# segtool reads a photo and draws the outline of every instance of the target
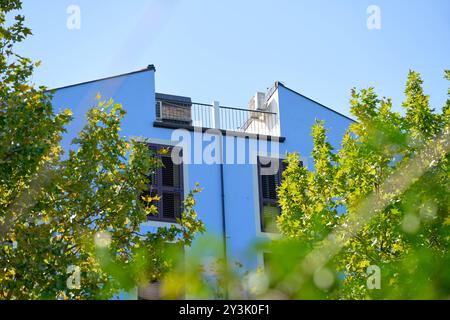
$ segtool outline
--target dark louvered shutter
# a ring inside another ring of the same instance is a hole
[[[162,199],[163,205],[162,203],[163,213],[162,211],[163,218],[170,219],[175,219],[180,217],[181,213],[181,202],[180,195],[177,193],[163,192]]]
[[[277,187],[281,184],[282,174],[285,168],[285,163],[280,159],[270,159],[270,163],[266,157],[265,163],[261,163],[262,158],[259,158],[258,165],[259,163],[259,172],[261,185],[261,189],[262,193],[261,195],[263,199],[273,200],[277,200]],[[267,171],[271,169],[273,161],[279,161],[278,166],[274,165],[273,167],[274,171],[273,174],[267,174]],[[266,174],[262,174],[263,169],[265,168]]]
[[[263,195],[261,196],[265,199],[271,199],[276,200],[277,198],[276,190],[277,186],[277,179],[276,175],[263,175],[262,177],[261,175],[262,183],[262,189]]]
[[[175,165],[170,157],[163,156],[162,159],[163,166],[162,171],[162,182],[163,186],[168,187],[180,188],[180,176],[181,166],[179,165]]]
[[[158,209],[158,216],[149,216],[149,220],[157,220],[171,222],[175,222],[177,218],[180,218],[182,213],[183,185],[182,165],[178,165],[174,164],[170,155],[173,147],[152,144],[149,146],[155,154],[161,161],[161,167],[153,174],[149,176],[150,182],[148,195],[151,189],[151,195],[154,196],[158,195],[161,199],[155,203]],[[160,151],[165,150],[165,152]]]
[[[274,224],[276,216],[280,213],[280,210],[278,204],[277,188],[281,185],[283,171],[285,170],[286,166],[282,159],[266,158],[258,157],[258,167],[260,198],[260,206],[261,228],[262,231],[275,232]],[[277,170],[274,170],[273,174],[267,174],[271,168]],[[272,165],[274,161],[278,161],[278,166]]]

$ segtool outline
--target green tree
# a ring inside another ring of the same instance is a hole
[[[359,91],[352,89],[351,112],[357,119],[344,136],[339,150],[335,152],[327,140],[327,131],[323,122],[318,121],[312,129],[314,145],[312,155],[315,171],[310,171],[300,165],[298,154],[290,154],[287,160],[289,165],[284,174],[284,181],[279,189],[279,195],[282,212],[278,219],[278,226],[285,238],[298,240],[305,248],[302,272],[306,272],[305,261],[314,267],[312,271],[317,273],[322,267],[332,271],[334,280],[325,288],[328,298],[447,298],[450,293],[450,278],[446,269],[449,265],[450,225],[449,210],[450,206],[449,151],[450,89],[448,101],[440,113],[430,107],[428,96],[424,94],[420,74],[410,71],[405,91],[406,99],[403,104],[404,114],[392,111],[392,100],[378,97],[372,88]],[[382,285],[379,290],[368,288],[367,268],[373,265],[380,267]],[[445,78],[450,81],[450,71],[445,71]]]
[[[43,87],[37,88],[29,82],[37,64],[14,53],[14,46],[32,33],[24,24],[24,18],[17,14],[8,26],[7,19],[9,14],[21,8],[21,0],[10,0],[0,2],[0,258],[0,299],[93,299],[110,298],[119,292],[160,278],[171,267],[172,259],[164,254],[165,243],[174,242],[183,245],[190,245],[195,234],[204,230],[203,224],[196,217],[194,194],[200,191],[197,187],[185,199],[182,217],[177,225],[158,229],[156,233],[140,234],[140,225],[147,220],[148,215],[156,213],[155,198],[142,196],[150,175],[162,165],[144,143],[126,140],[120,136],[120,123],[126,113],[120,104],[110,101],[101,101],[88,112],[86,125],[73,142],[74,149],[65,155],[59,144],[66,124],[72,119],[70,109],[56,114],[52,107],[52,95]],[[80,268],[80,286],[67,286],[67,281],[74,269],[69,267]]]

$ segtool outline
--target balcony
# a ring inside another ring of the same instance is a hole
[[[230,133],[240,133],[246,135],[262,135],[276,137],[280,137],[280,128],[278,114],[273,112],[236,108],[192,102],[189,100],[177,101],[157,98],[156,103],[156,126],[166,126],[174,128],[179,127],[187,127],[207,129],[214,128]]]

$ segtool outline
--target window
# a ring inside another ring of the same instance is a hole
[[[153,202],[151,203],[156,205],[158,211],[158,215],[149,215],[148,219],[153,220],[169,222],[176,222],[176,219],[181,217],[183,199],[184,195],[183,188],[183,176],[182,165],[177,165],[172,162],[171,153],[174,147],[150,144],[149,147],[161,161],[162,167],[158,168],[149,178],[148,190],[142,195],[144,196],[159,197],[159,201]]]
[[[277,189],[280,185],[282,180],[282,173],[285,168],[285,164],[282,159],[269,158],[265,157],[258,157],[258,167],[259,189],[260,211],[261,230],[264,232],[277,232],[276,223],[276,218],[280,213],[280,209],[278,203]]]

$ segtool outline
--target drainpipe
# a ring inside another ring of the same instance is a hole
[[[223,149],[223,138],[220,129],[220,103],[217,101],[213,101],[214,119],[214,128],[218,130],[219,144],[218,146],[220,163],[219,162],[220,172],[221,196],[221,203],[222,223],[223,245],[223,253],[225,266],[228,267],[227,248],[227,237],[226,224],[224,190],[224,184]],[[228,299],[228,289],[229,288],[225,287],[225,299]]]

